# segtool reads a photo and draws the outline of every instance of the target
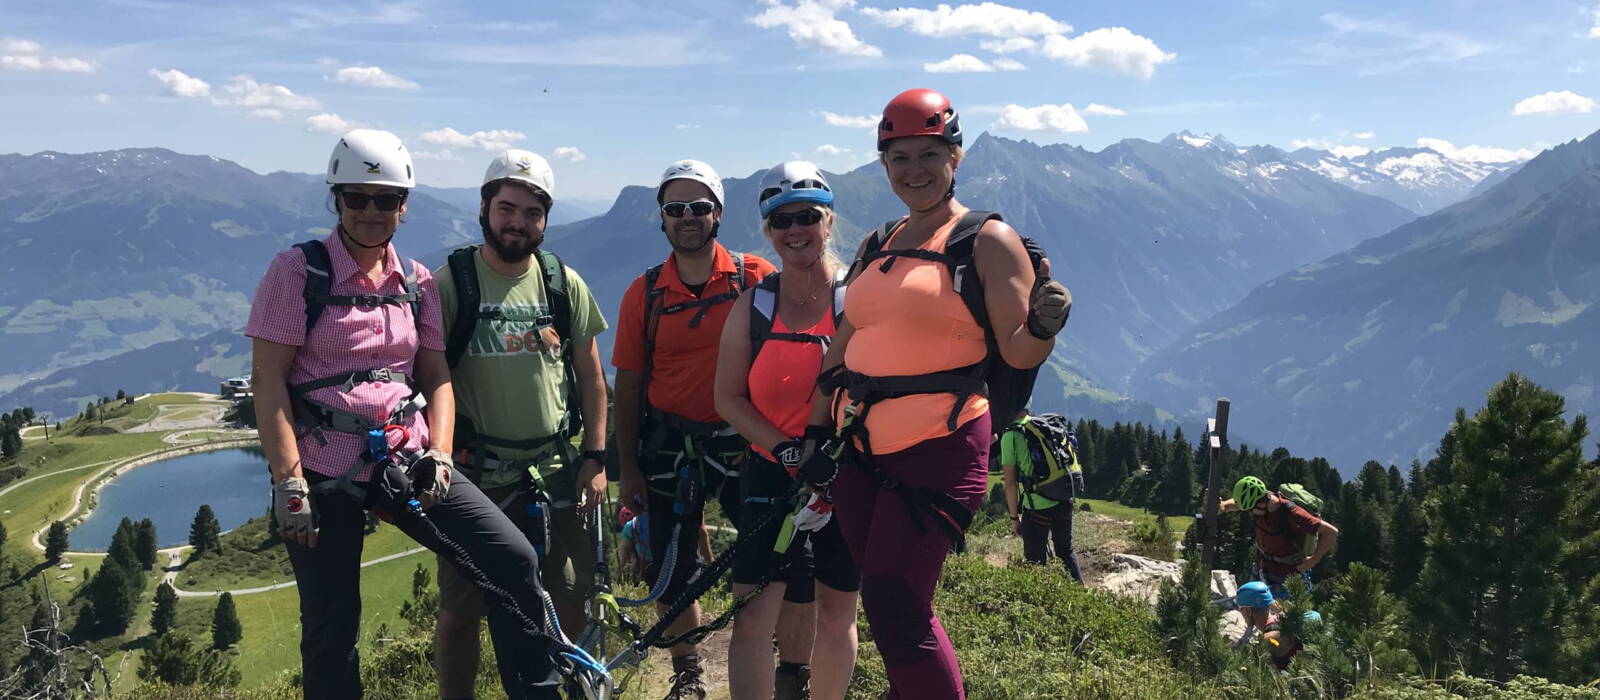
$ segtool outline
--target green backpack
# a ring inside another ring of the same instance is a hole
[[[1026,473],[1018,468],[1018,478],[1025,492],[1034,493],[1052,500],[1062,502],[1071,501],[1084,490],[1082,471],[1076,453],[1076,441],[1067,419],[1059,414],[1047,413],[1031,416],[1021,422],[1007,426],[1006,431],[1016,431],[1022,435],[1032,466]]]
[[[1279,527],[1287,532],[1290,514],[1293,507],[1299,507],[1320,518],[1325,504],[1323,500],[1309,491],[1305,486],[1297,483],[1286,483],[1278,485],[1277,494],[1289,501],[1286,507],[1279,510]],[[1314,553],[1317,547],[1318,537],[1316,533],[1301,536],[1298,559],[1294,561],[1279,561],[1279,563],[1290,563],[1295,564]],[[1276,560],[1280,559],[1275,557],[1267,557]]]

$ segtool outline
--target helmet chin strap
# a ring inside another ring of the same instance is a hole
[[[364,244],[358,240],[352,235],[340,224],[338,230],[343,239],[361,248],[370,249],[382,248],[388,245],[392,239],[394,234],[393,232],[385,239],[380,243],[372,245]]]

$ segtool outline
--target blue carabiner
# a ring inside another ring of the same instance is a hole
[[[367,431],[367,450],[372,461],[376,464],[381,464],[387,461],[389,454],[389,450],[387,438],[387,431],[383,428],[374,428]]]

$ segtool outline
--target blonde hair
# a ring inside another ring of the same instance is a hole
[[[828,235],[824,238],[822,261],[830,277],[846,268],[838,254],[835,239],[834,224],[836,220],[836,215],[832,208],[823,206],[821,210]],[[772,243],[772,231],[768,220],[762,219],[762,232]]]

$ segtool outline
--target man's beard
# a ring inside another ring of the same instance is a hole
[[[541,232],[537,237],[509,236],[496,233],[485,223],[483,230],[485,243],[493,250],[501,260],[512,263],[520,262],[527,259],[542,242],[544,238]],[[521,233],[526,233],[525,228]]]
[[[715,240],[721,222],[714,222],[708,231],[702,227],[701,230],[705,236],[700,244],[691,248],[679,244],[675,228],[673,234],[668,235],[669,242],[675,251],[680,253],[689,254],[696,253],[708,247]]]

